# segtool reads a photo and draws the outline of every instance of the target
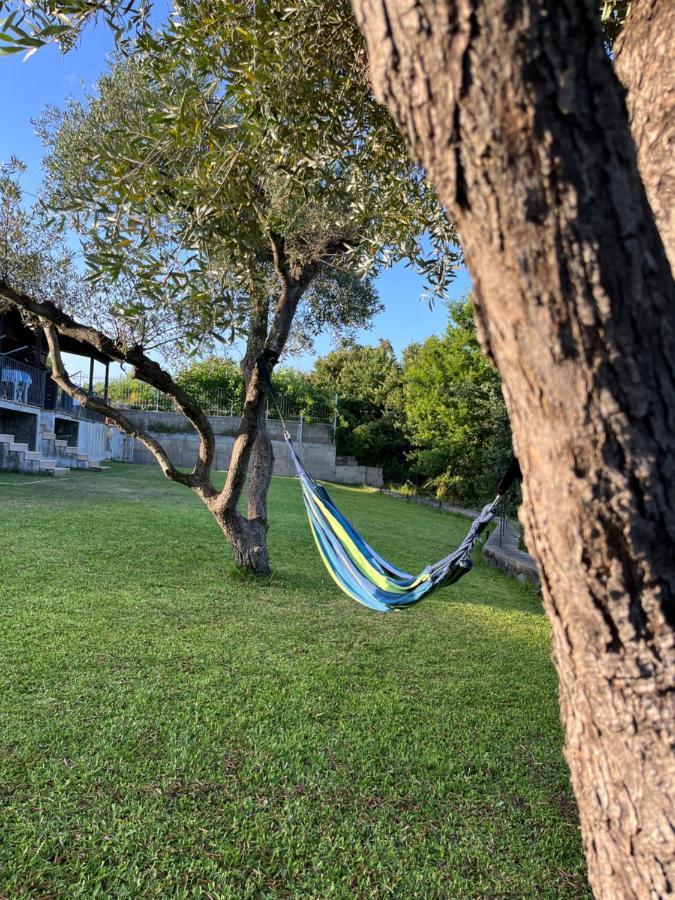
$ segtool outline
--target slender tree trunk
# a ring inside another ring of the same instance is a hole
[[[242,364],[246,385],[246,398],[242,419],[233,450],[225,486],[220,495],[207,503],[232,547],[236,564],[257,575],[270,575],[270,569],[266,538],[267,528],[267,494],[271,482],[273,465],[273,452],[266,425],[266,408],[267,386],[256,363],[263,349],[277,359],[284,349],[298,304],[317,269],[317,262],[311,263],[295,274],[290,272],[285,254],[283,238],[273,235],[272,239],[275,265],[281,286],[275,306],[271,324],[268,329],[269,309],[267,304],[253,306],[247,351]],[[251,465],[248,495],[248,516],[244,518],[237,507]]]
[[[616,71],[627,91],[627,103],[632,133],[636,144],[639,170],[672,268],[675,269],[675,51],[675,4],[670,0],[633,0],[629,17],[616,46]]]
[[[250,520],[260,520],[267,527],[267,496],[271,482],[274,462],[273,450],[267,427],[267,386],[263,383],[264,397],[260,405],[255,442],[252,449],[249,473],[247,515]],[[268,337],[269,317],[269,299],[265,298],[253,307],[246,353],[242,362],[242,371],[247,389],[250,383],[258,358],[263,351]]]
[[[546,611],[551,621],[568,760],[579,807],[591,882],[597,897],[607,900],[662,898],[675,891],[675,637],[675,298],[668,262],[640,181],[622,93],[604,49],[594,4],[577,0],[415,0],[353,0],[367,42],[374,83],[458,224],[476,290],[478,319],[484,343],[501,372],[524,482],[523,514],[528,542],[540,564]]]

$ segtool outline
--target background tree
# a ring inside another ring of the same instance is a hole
[[[456,220],[474,282],[482,341],[500,370],[524,479],[523,515],[528,545],[538,558],[560,680],[567,755],[580,811],[592,886],[598,898],[666,897],[675,882],[674,726],[675,620],[675,463],[673,459],[675,390],[675,300],[671,271],[639,174],[622,92],[606,53],[596,11],[591,3],[421,2],[412,7],[400,0],[356,0],[355,8],[367,40],[374,83]]]
[[[351,340],[315,362],[311,376],[312,382],[322,388],[325,393],[337,396],[339,413],[336,440],[338,454],[355,456],[360,464],[382,467],[385,481],[402,483],[408,475],[404,457],[409,445],[402,428],[403,409],[402,372],[391,343],[381,339],[376,347],[362,346]]]
[[[482,354],[477,340],[471,299],[451,307],[449,324],[444,336],[428,338],[422,345],[408,348],[403,369],[405,429],[413,448],[411,459],[425,479],[424,487],[433,490],[436,496],[470,506],[481,505],[495,490],[512,454],[510,427],[502,394],[500,377]]]

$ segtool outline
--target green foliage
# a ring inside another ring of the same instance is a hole
[[[127,405],[131,407],[148,408],[157,400],[157,390],[137,379],[126,377],[110,381],[108,388],[108,396],[112,403]],[[104,391],[104,384],[99,383],[94,386],[94,392],[102,396]]]
[[[330,396],[310,379],[308,374],[292,367],[283,366],[275,370],[272,380],[275,393],[282,399],[286,408],[294,410],[296,415],[302,414],[305,421],[310,423],[319,416],[327,422],[334,406],[334,398]],[[275,415],[274,405],[270,403],[270,414]]]
[[[180,369],[176,376],[176,383],[194,397],[205,398],[205,402],[210,397],[215,399],[219,395],[230,398],[236,402],[242,399],[244,392],[244,380],[239,366],[228,358],[213,356],[204,360],[195,362]]]
[[[13,157],[8,164],[0,164],[0,277],[15,289],[44,299],[48,299],[65,309],[71,308],[79,300],[90,298],[90,292],[85,291],[73,268],[73,253],[56,227],[44,219],[39,210],[32,210],[25,205],[18,179],[26,166],[19,160]]]
[[[242,4],[193,2],[182,5],[180,14],[155,33],[143,36],[132,59],[119,60],[99,82],[86,107],[72,102],[66,112],[49,111],[39,128],[48,145],[46,200],[80,231],[88,245],[87,261],[93,278],[115,281],[126,276],[136,287],[135,295],[114,310],[118,316],[168,308],[194,341],[213,334],[228,337],[245,327],[250,298],[279,290],[272,271],[271,234],[281,235],[292,275],[319,261],[322,268],[313,288],[320,293],[313,309],[320,325],[363,325],[376,307],[376,298],[355,289],[354,276],[371,276],[397,259],[412,259],[427,276],[429,289],[442,294],[458,262],[454,231],[385,111],[374,100],[366,77],[364,44],[350,16],[344,21],[345,43],[336,40],[331,14],[325,21],[313,4],[254,3],[242,11]],[[431,255],[423,247],[422,238],[431,239],[434,251]],[[337,3],[336,12],[347,14],[347,4]]]
[[[622,31],[632,5],[632,0],[600,0],[600,12],[603,29],[607,46],[611,48]]]
[[[471,303],[470,299],[452,308],[447,332],[443,337],[431,337],[420,346],[409,348],[404,367],[404,399],[406,432],[415,449],[411,457],[415,468],[425,480],[425,487],[434,491],[438,497],[469,505],[477,505],[494,494],[500,477],[512,454],[509,422],[501,392],[500,377],[481,353],[476,336]]]
[[[239,415],[244,395],[244,380],[240,367],[228,358],[213,356],[203,360],[194,362],[178,371],[175,381],[207,409],[221,408],[231,401],[235,412]],[[273,376],[273,386],[284,413],[295,418],[302,414],[305,421],[309,423],[318,418],[327,422],[332,412],[332,400],[313,382],[307,374],[291,367],[282,367],[275,370]],[[278,413],[273,402],[269,402],[269,413],[271,418],[278,418]]]
[[[406,476],[405,453],[409,447],[400,424],[402,409],[402,371],[390,341],[381,340],[376,347],[361,346],[350,341],[315,362],[311,380],[326,391],[339,396],[339,418],[336,438],[338,451],[341,455],[355,456],[360,463],[365,465],[382,466],[386,482],[402,482]]]
[[[2,622],[0,630],[0,783],[3,787],[0,838],[0,895],[7,897],[109,898],[369,898],[590,900],[576,810],[565,762],[548,623],[533,591],[480,562],[457,586],[440,591],[415,609],[381,617],[341,595],[318,559],[295,479],[275,478],[270,493],[270,546],[276,574],[268,581],[232,581],[225,573],[230,557],[216,523],[199,500],[151,467],[114,465],[106,474],[74,472],[69,479],[25,486],[35,478],[3,473],[0,502]],[[461,540],[468,520],[363,491],[334,487],[331,493],[378,550],[414,572]]]

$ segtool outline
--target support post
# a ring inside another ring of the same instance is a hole
[[[109,379],[109,361],[105,365],[104,391],[104,399],[107,404],[108,401]]]
[[[94,361],[93,357],[90,358],[89,377],[89,382],[88,389],[90,394],[93,393],[94,375]]]

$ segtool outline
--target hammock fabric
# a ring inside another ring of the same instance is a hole
[[[480,514],[473,522],[463,541],[456,550],[436,563],[425,568],[419,575],[415,576],[396,568],[374,551],[339,510],[324,487],[314,480],[298,456],[286,430],[284,434],[302,487],[303,497],[311,528],[318,550],[328,571],[338,586],[350,597],[373,610],[385,612],[415,604],[440,586],[454,583],[472,568],[471,551],[479,536],[494,517],[500,496],[484,507]]]

